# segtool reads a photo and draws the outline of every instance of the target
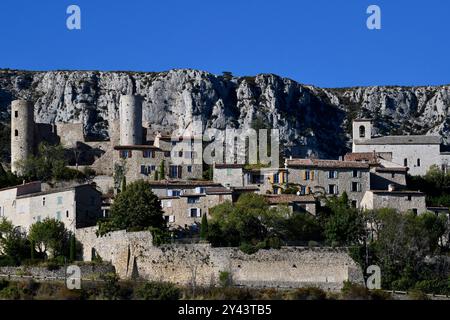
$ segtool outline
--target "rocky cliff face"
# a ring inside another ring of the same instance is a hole
[[[175,70],[155,73],[79,71],[29,72],[25,71],[0,70],[0,123],[9,124],[11,101],[19,98],[35,100],[35,117],[37,122],[47,123],[64,122],[83,122],[86,132],[92,138],[105,140],[108,136],[108,123],[118,117],[119,98],[121,94],[139,94],[145,97],[143,116],[145,121],[156,128],[186,128],[193,120],[202,120],[204,126],[221,129],[228,127],[267,127],[278,128],[286,155],[304,156],[314,154],[323,157],[336,157],[346,152],[350,146],[351,120],[356,117],[374,117],[376,132],[383,134],[440,134],[446,144],[450,142],[449,112],[450,100],[450,86],[430,87],[374,87],[339,89],[324,89],[300,84],[292,80],[269,74],[264,74],[253,77],[234,77],[228,74],[219,76],[197,70]]]

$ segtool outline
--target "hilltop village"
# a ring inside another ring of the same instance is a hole
[[[427,206],[426,194],[418,189],[410,190],[407,184],[408,175],[423,176],[432,168],[446,173],[450,154],[441,151],[439,136],[393,136],[373,137],[371,119],[354,119],[353,124],[353,150],[337,159],[298,158],[288,157],[276,168],[240,163],[216,163],[209,165],[193,160],[203,149],[204,139],[188,131],[177,133],[154,130],[142,123],[142,100],[140,96],[124,95],[120,101],[119,118],[109,125],[109,141],[94,141],[86,139],[82,124],[72,123],[41,124],[34,121],[34,104],[29,101],[15,100],[11,106],[11,161],[9,170],[19,177],[27,176],[26,160],[41,152],[43,145],[61,145],[70,170],[86,173],[86,177],[80,184],[80,179],[61,181],[28,181],[0,189],[0,215],[25,233],[36,223],[49,219],[54,219],[63,223],[82,245],[81,260],[89,261],[98,258],[112,262],[118,274],[124,278],[137,275],[182,283],[192,282],[192,277],[173,266],[191,265],[189,261],[181,261],[184,255],[175,248],[170,257],[167,252],[154,248],[141,249],[153,241],[156,236],[144,232],[115,231],[105,238],[98,235],[98,222],[109,218],[116,198],[129,185],[143,180],[159,201],[166,227],[177,234],[178,240],[195,239],[201,231],[202,220],[212,220],[211,209],[227,203],[236,204],[243,194],[258,194],[270,208],[284,208],[289,215],[300,215],[314,218],[327,199],[344,197],[351,207],[360,212],[386,208],[419,216],[428,212],[448,215],[448,206]],[[363,282],[361,270],[344,251],[336,252],[325,248],[311,258],[308,251],[296,251],[299,247],[283,247],[283,254],[257,252],[254,261],[229,248],[216,248],[204,243],[189,248],[191,257],[201,264],[198,282],[206,285],[213,275],[217,276],[223,270],[233,270],[234,280],[243,285],[296,286],[305,282],[318,284],[329,289],[342,286],[343,281]],[[309,267],[292,271],[298,263]],[[170,275],[163,271],[172,268]],[[272,268],[278,264],[278,272]],[[176,148],[182,143],[183,149]],[[202,261],[207,256],[209,262]]]

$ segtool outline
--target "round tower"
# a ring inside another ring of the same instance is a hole
[[[17,162],[25,159],[32,155],[34,146],[34,107],[33,102],[21,100],[14,100],[11,105],[11,171],[20,175],[22,173],[18,171]]]
[[[142,97],[134,95],[122,95],[120,101],[119,113],[120,123],[120,145],[138,145],[142,144]]]

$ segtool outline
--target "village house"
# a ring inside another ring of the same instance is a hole
[[[316,216],[316,200],[313,195],[306,195],[286,194],[268,195],[270,194],[264,196],[270,207],[275,208],[273,207],[285,206],[288,208],[290,213],[308,213]]]
[[[239,164],[215,164],[213,168],[213,180],[224,185],[224,186],[234,188],[246,187],[257,188],[259,194],[281,194],[286,182],[287,170],[284,168],[245,168],[245,165]]]
[[[425,201],[425,194],[418,191],[396,190],[394,186],[392,186],[387,190],[370,190],[366,191],[361,202],[361,208],[365,210],[370,210],[384,208],[390,208],[395,209],[399,212],[411,212],[418,215],[428,212]]]
[[[63,188],[51,189],[43,191],[40,181],[17,186],[0,190],[0,217],[3,217],[12,222],[13,225],[20,227],[25,231],[29,230],[31,225],[47,218],[52,218],[62,222],[68,230],[73,231],[77,228],[87,227],[95,225],[102,216],[101,208],[102,204],[101,193],[93,186],[89,184],[80,185]]]
[[[286,159],[285,164],[288,171],[287,179],[288,185],[296,185],[299,189],[299,194],[304,195],[312,194],[335,195],[340,195],[345,191],[354,207],[359,207],[365,191],[369,189],[370,183],[369,164],[355,161],[328,160],[310,159]]]
[[[182,229],[197,228],[201,221],[202,215],[206,214],[209,218],[209,209],[226,201],[232,201],[232,192],[231,190],[211,181],[167,181],[153,181],[149,182],[152,191],[157,195],[161,202],[161,206],[163,210],[166,221],[170,229]]]
[[[440,136],[426,135],[386,136],[374,137],[372,131],[373,121],[370,119],[357,119],[353,121],[353,134],[352,152],[356,153],[363,152],[391,153],[391,161],[399,166],[408,167],[410,175],[425,175],[429,168],[433,165],[437,165],[446,171],[450,157],[450,153],[441,152],[441,140]]]

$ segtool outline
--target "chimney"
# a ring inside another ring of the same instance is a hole
[[[395,185],[393,184],[389,184],[388,187],[388,191],[391,192],[395,191]]]

